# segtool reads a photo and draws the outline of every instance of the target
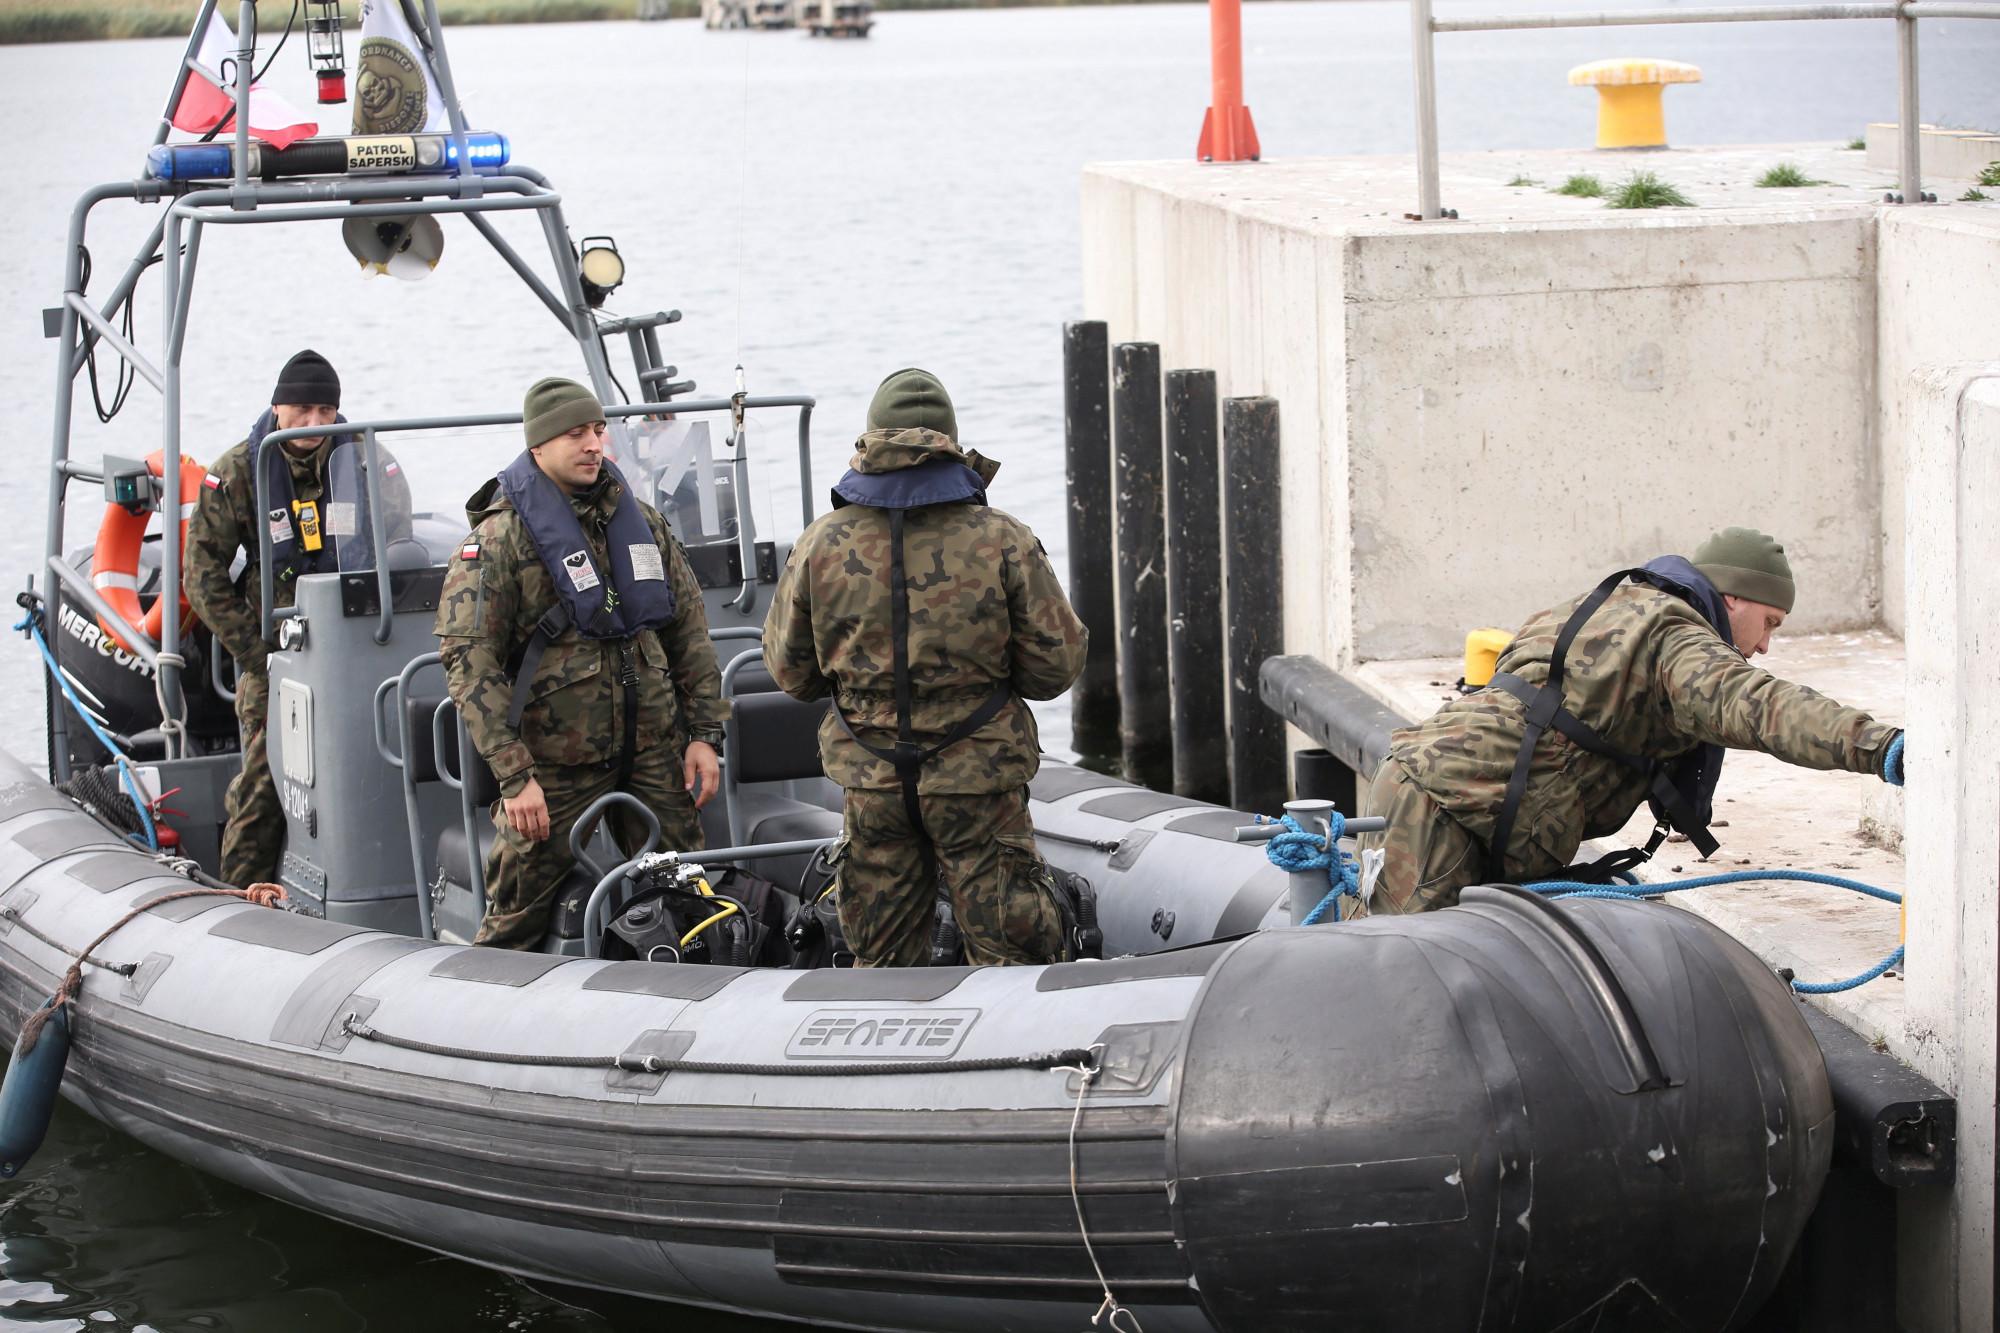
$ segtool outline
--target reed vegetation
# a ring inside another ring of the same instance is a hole
[[[185,36],[191,27],[198,0],[0,0],[0,44]],[[637,17],[638,0],[439,0],[440,17],[446,25],[630,20]],[[1147,0],[875,0],[878,11],[1056,5],[1143,3]],[[669,0],[670,18],[698,18],[701,0]],[[263,24],[282,30],[286,8],[275,0],[265,0]],[[359,0],[341,0],[350,27],[358,23]],[[233,25],[235,0],[222,0]]]
[[[1604,192],[1602,184],[1594,174],[1575,174],[1568,177],[1561,185],[1554,187],[1552,192],[1563,195],[1582,198],[1600,198]]]
[[[0,44],[184,36],[190,31],[198,0],[12,0],[0,5]],[[440,17],[446,25],[503,23],[587,21],[635,18],[638,0],[439,0]],[[269,32],[282,31],[288,7],[268,1],[260,7],[260,27]],[[349,26],[358,25],[359,0],[342,0]],[[699,0],[683,0],[674,13],[698,14]],[[236,8],[233,0],[223,0],[225,15],[233,24]]]

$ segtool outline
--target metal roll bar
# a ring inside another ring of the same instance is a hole
[[[1437,83],[1433,45],[1436,33],[1677,24],[1820,20],[1891,19],[1897,24],[1899,99],[1899,193],[1892,202],[1910,204],[1922,202],[1917,20],[1929,18],[2000,19],[2000,3],[1946,3],[1941,0],[1902,0],[1896,3],[1853,3],[1743,6],[1497,15],[1439,19],[1433,16],[1433,0],[1411,0],[1418,176],[1418,212],[1423,221],[1444,217],[1440,194],[1437,129]]]

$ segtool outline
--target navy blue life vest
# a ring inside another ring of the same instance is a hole
[[[902,510],[936,504],[972,501],[983,505],[986,501],[985,484],[971,467],[955,459],[940,455],[908,468],[882,473],[862,473],[849,469],[833,487],[831,500],[834,509],[853,504],[890,510]]]
[[[307,550],[295,505],[297,499],[285,446],[264,447],[264,438],[277,429],[274,409],[267,408],[256,420],[247,437],[250,443],[250,471],[253,487],[258,473],[263,472],[268,512],[258,519],[269,527],[271,538],[271,558],[275,580],[282,585],[308,574],[338,569],[336,545],[326,530],[326,493],[330,488],[324,485],[315,512],[321,535],[321,550]],[[336,424],[345,424],[347,418],[336,414]]]
[[[1510,673],[1496,673],[1489,686],[1513,695],[1526,706],[1524,735],[1488,847],[1488,872],[1497,881],[1505,881],[1505,854],[1524,794],[1532,755],[1546,730],[1559,731],[1584,750],[1618,762],[1644,778],[1657,827],[1646,846],[1609,854],[1591,863],[1569,867],[1560,878],[1604,883],[1650,859],[1672,829],[1683,833],[1705,858],[1720,848],[1708,827],[1725,751],[1720,746],[1702,744],[1668,762],[1619,752],[1567,708],[1563,690],[1567,652],[1577,633],[1617,587],[1629,578],[1689,602],[1730,646],[1734,646],[1725,603],[1710,581],[1685,559],[1669,555],[1608,576],[1580,602],[1557,635],[1545,684],[1537,687]]]
[[[566,492],[543,473],[526,450],[498,475],[502,490],[520,516],[553,583],[568,620],[584,637],[601,640],[625,639],[672,622],[676,609],[673,587],[666,568],[666,556],[620,471],[606,458],[602,466],[622,491],[605,535],[611,568],[608,579],[595,558]]]

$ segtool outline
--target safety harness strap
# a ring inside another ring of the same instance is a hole
[[[514,666],[514,684],[510,699],[507,720],[509,728],[518,729],[531,695],[533,682],[546,649],[569,628],[570,614],[566,603],[559,601],[541,617]]]
[[[907,816],[914,832],[924,832],[919,795],[920,770],[944,750],[978,732],[1014,697],[1010,683],[1000,681],[969,716],[957,723],[935,744],[922,748],[915,742],[913,724],[913,691],[909,660],[909,608],[904,546],[904,511],[899,508],[886,509],[890,528],[890,570],[892,634],[892,663],[898,739],[892,749],[882,749],[862,740],[844,710],[835,705],[833,713],[850,739],[871,755],[892,765],[897,773]]]
[[[1519,699],[1525,706],[1525,731],[1488,847],[1488,874],[1494,880],[1506,880],[1505,856],[1524,796],[1533,755],[1544,732],[1554,729],[1588,752],[1613,760],[1648,778],[1648,794],[1661,820],[1645,848],[1627,849],[1565,872],[1579,879],[1609,879],[1649,860],[1671,829],[1684,833],[1705,858],[1720,848],[1718,842],[1662,766],[1655,761],[1619,751],[1565,706],[1564,683],[1568,650],[1583,626],[1624,580],[1644,572],[1627,568],[1605,578],[1580,602],[1559,633],[1551,656],[1546,683],[1538,687],[1510,673],[1496,673],[1489,684]]]

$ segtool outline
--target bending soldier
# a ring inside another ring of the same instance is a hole
[[[1650,800],[1659,825],[1648,847],[1613,854],[1561,877],[1603,880],[1646,859],[1675,828],[1706,857],[1718,847],[1707,829],[1725,747],[1762,751],[1801,767],[1874,773],[1899,786],[1903,779],[1901,731],[1752,665],[1794,605],[1795,585],[1782,545],[1759,531],[1731,527],[1708,539],[1690,561],[1671,555],[1613,575],[1589,595],[1535,615],[1501,655],[1491,687],[1447,704],[1422,724],[1396,733],[1370,788],[1369,810],[1390,820],[1386,833],[1362,836],[1360,845],[1386,848],[1383,870],[1366,910],[1378,913],[1415,912],[1453,905],[1466,884],[1543,880],[1564,871],[1584,839],[1609,836],[1623,827],[1642,800]]]
[[[1069,687],[1084,666],[1087,637],[1031,529],[985,502],[997,464],[959,446],[952,403],[935,377],[913,368],[889,376],[877,390],[847,475],[834,487],[833,509],[802,533],[780,580],[764,629],[763,657],[780,687],[802,701],[835,695],[820,737],[824,769],[845,788],[845,858],[840,869],[839,916],[848,945],[862,966],[919,966],[928,956],[940,876],[948,891],[968,962],[978,965],[1049,962],[1060,945],[1056,909],[1033,837],[1026,785],[1039,766],[1036,724],[1023,699],[1051,699]]]
[[[720,774],[715,750],[727,712],[698,582],[660,513],[634,495],[605,454],[604,409],[587,387],[550,377],[530,387],[523,407],[527,450],[467,502],[472,532],[449,564],[437,624],[448,688],[473,742],[498,781],[503,798],[493,816],[500,834],[484,863],[488,906],[475,943],[532,950],[542,942],[559,886],[573,864],[568,845],[571,826],[590,804],[613,789],[632,793],[658,817],[665,848],[690,851],[703,845],[697,810],[715,793]],[[635,851],[643,839],[639,820],[619,810],[610,821],[622,846]]]
[[[335,371],[322,355],[306,349],[293,356],[281,371],[267,410],[254,423],[245,439],[222,454],[210,471],[189,528],[184,585],[191,607],[237,663],[236,703],[243,767],[229,787],[218,877],[238,887],[276,879],[284,835],[284,815],[272,776],[266,746],[269,648],[261,635],[259,523],[269,523],[276,608],[292,606],[300,576],[336,569],[335,546],[327,520],[328,464],[337,442],[334,434],[298,439],[267,450],[261,442],[274,431],[336,424],[342,387]],[[407,487],[390,463],[391,490],[407,513]],[[268,516],[257,509],[256,483],[261,470],[270,507]],[[241,574],[232,580],[230,568],[240,548],[247,558]]]

